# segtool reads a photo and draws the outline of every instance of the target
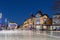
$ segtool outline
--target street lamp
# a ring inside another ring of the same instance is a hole
[[[7,18],[5,18],[5,27],[7,30],[7,22],[8,22]]]

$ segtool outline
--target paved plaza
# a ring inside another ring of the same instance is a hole
[[[36,31],[38,32],[34,31],[29,31],[31,30],[27,31],[23,30],[21,31],[0,31],[0,40],[60,40],[60,32],[54,32],[50,31],[52,32],[46,31],[48,32],[44,31]]]

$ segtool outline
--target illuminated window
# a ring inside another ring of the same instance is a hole
[[[40,18],[40,16],[36,15],[36,18]]]
[[[44,18],[44,21],[46,21],[46,18]]]
[[[36,24],[40,24],[40,20],[38,20],[37,19]]]

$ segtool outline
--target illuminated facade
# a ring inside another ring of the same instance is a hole
[[[11,29],[9,30],[13,29],[13,30],[17,28],[17,24],[16,23],[12,23],[12,22],[8,24],[8,29]]]
[[[41,10],[40,12],[39,10],[35,16],[34,21],[34,29],[35,27],[38,31],[38,29],[41,30],[46,30],[50,27],[51,23],[51,21],[47,14],[42,14]]]
[[[29,18],[24,22],[23,27],[28,29],[29,28],[33,28],[37,30],[46,30],[50,27],[51,23],[51,21],[47,14],[42,14],[42,12],[41,11],[37,11],[36,15]]]
[[[31,16],[26,20],[25,21],[23,25],[23,28],[29,29],[33,28],[33,17],[34,19],[33,15],[29,15]]]

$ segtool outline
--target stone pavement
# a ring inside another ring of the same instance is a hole
[[[52,36],[49,36],[51,35],[45,32],[39,32],[27,31],[23,30],[25,31],[6,31],[6,34],[4,30],[3,33],[1,30],[0,35],[0,40],[60,40],[60,38]]]

